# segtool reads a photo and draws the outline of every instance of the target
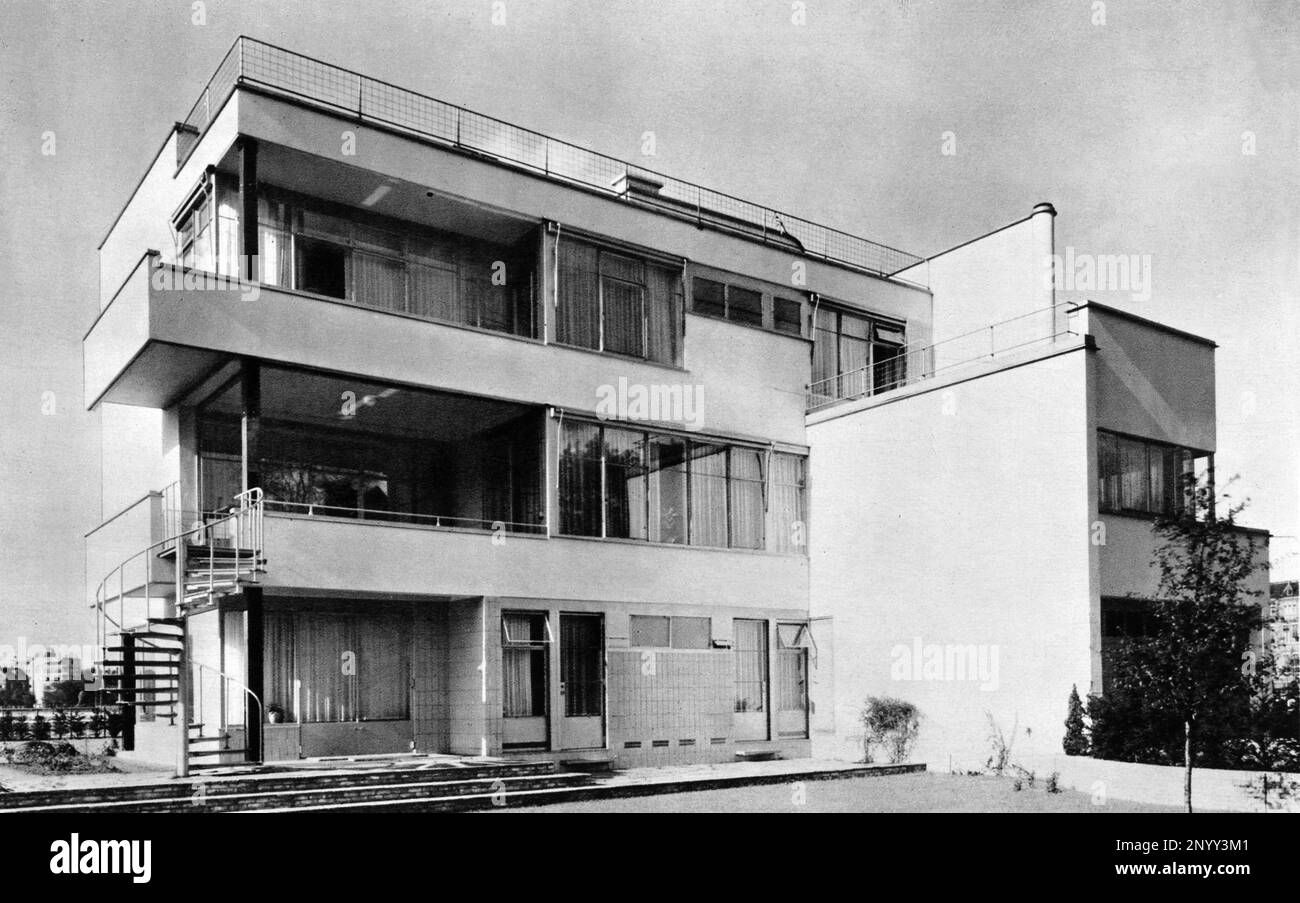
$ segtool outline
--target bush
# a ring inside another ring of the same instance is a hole
[[[1066,732],[1063,741],[1063,748],[1066,755],[1075,756],[1085,756],[1089,754],[1089,742],[1085,733],[1084,708],[1077,691],[1077,686],[1072,686],[1067,705],[1067,717],[1065,721]]]
[[[69,735],[74,738],[80,738],[84,735],[86,726],[86,720],[84,714],[80,711],[75,710],[69,714],[67,719]]]
[[[919,725],[922,715],[913,703],[890,697],[868,697],[860,717],[865,730],[864,739],[864,761],[873,762],[872,747],[882,748],[891,763],[900,763],[906,761],[911,748],[919,733]]]
[[[12,712],[5,710],[0,716],[0,741],[9,741],[14,735],[15,724]]]
[[[51,723],[51,730],[54,737],[59,738],[66,737],[69,732],[68,717],[66,712],[62,709],[56,710]]]
[[[108,731],[109,723],[109,719],[107,714],[103,709],[97,708],[92,711],[88,724],[88,728],[92,736],[102,736]]]
[[[38,740],[25,742],[20,749],[14,753],[12,758],[15,763],[22,764],[38,764],[43,765],[48,763],[56,757],[56,749],[52,744]]]
[[[25,715],[20,715],[12,719],[12,730],[11,739],[18,740],[23,740],[29,736],[30,729]]]
[[[1052,772],[1046,783],[1046,789],[1048,793],[1056,794],[1062,792],[1059,784],[1060,778],[1059,772]]]

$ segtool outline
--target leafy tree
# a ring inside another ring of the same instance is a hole
[[[1063,741],[1063,749],[1066,754],[1072,756],[1083,756],[1089,754],[1089,746],[1088,739],[1085,733],[1084,707],[1077,691],[1077,685],[1073,685],[1069,696],[1065,724],[1066,731]]]
[[[1245,581],[1260,567],[1252,544],[1237,528],[1236,519],[1245,505],[1234,504],[1218,515],[1212,488],[1204,484],[1192,488],[1192,502],[1181,513],[1156,520],[1155,529],[1162,541],[1153,563],[1160,575],[1158,595],[1149,606],[1150,626],[1144,637],[1132,639],[1116,658],[1114,685],[1119,706],[1144,708],[1156,729],[1174,719],[1181,727],[1181,760],[1184,770],[1184,798],[1187,811],[1192,812],[1192,777],[1194,764],[1209,740],[1221,746],[1224,733],[1239,736],[1249,728],[1251,689],[1257,657],[1251,634],[1262,625],[1259,605],[1250,603]],[[1172,752],[1157,741],[1157,751],[1167,756]]]

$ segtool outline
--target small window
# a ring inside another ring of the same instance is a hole
[[[708,649],[711,641],[711,619],[707,617],[673,617],[671,621],[671,647],[679,649]]]
[[[787,650],[798,649],[813,650],[815,647],[809,626],[805,624],[777,624],[777,632],[778,648]]]
[[[697,277],[693,281],[693,309],[695,313],[720,317],[724,317],[726,313],[725,286],[721,283]]]
[[[630,617],[629,636],[629,646],[634,647],[645,647],[668,648],[670,644],[670,618],[657,616],[640,616],[634,615]]]
[[[552,639],[548,616],[545,612],[505,612],[502,616],[502,645],[507,646],[537,646],[551,643]]]
[[[758,326],[763,326],[762,293],[733,286],[727,286],[727,318],[733,321]]]
[[[796,335],[802,335],[802,306],[799,301],[777,297],[773,297],[773,327],[776,331]]]

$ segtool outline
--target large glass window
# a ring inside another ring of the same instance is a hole
[[[816,314],[813,333],[814,343],[812,390],[814,398],[826,399],[849,398],[872,394],[902,385],[906,378],[905,334],[901,325],[877,320],[865,314],[841,310],[833,307],[819,307]]]
[[[494,529],[498,523],[511,532],[544,532],[541,474],[543,412],[526,406],[432,391],[411,389],[276,367],[262,367],[260,416],[250,422],[249,485],[263,488],[267,510],[299,515],[371,519],[473,529]],[[199,408],[200,495],[206,512],[220,511],[233,503],[242,486],[244,426],[240,385],[238,379]]]
[[[680,330],[680,271],[676,268],[596,246],[583,241],[562,237],[558,238],[558,301],[556,339],[561,343],[668,363],[676,363]]]
[[[328,611],[267,611],[266,616],[266,703],[281,705],[290,721],[310,723],[374,720],[403,720],[409,717],[410,655],[411,618],[406,611],[369,614]]]
[[[530,230],[511,245],[485,241],[376,216],[371,213],[268,189],[259,196],[259,270],[262,283],[335,298],[367,307],[531,337],[535,335],[534,293],[537,232]],[[237,232],[237,215],[232,207],[222,228]]]
[[[1170,515],[1181,512],[1189,503],[1195,480],[1194,453],[1184,448],[1098,431],[1099,506],[1102,511]]]
[[[560,532],[571,535],[649,540],[653,542],[793,552],[803,552],[804,486],[803,456],[579,421],[565,420],[560,433]],[[772,460],[773,476],[769,503],[767,461]]]

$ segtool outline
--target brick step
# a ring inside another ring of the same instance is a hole
[[[154,792],[119,799],[92,801],[82,798],[75,801],[10,807],[7,811],[76,813],[103,812],[123,813],[205,811],[216,812],[319,810],[351,807],[368,804],[419,802],[422,806],[437,805],[470,808],[492,805],[492,798],[528,790],[550,790],[582,785],[590,780],[586,774],[556,772],[540,775],[494,775],[467,777],[458,774],[462,769],[446,769],[435,772],[423,772],[424,781],[405,781],[382,784],[357,784],[323,788],[295,788],[280,790],[257,787],[247,791],[233,792],[221,782],[196,780],[167,786],[165,796]]]
[[[262,792],[290,793],[338,788],[363,788],[410,783],[545,777],[558,773],[553,762],[528,762],[521,763],[469,765],[464,767],[446,766],[394,770],[324,772],[305,774],[288,774],[262,777],[194,776],[188,779],[155,784],[71,790],[29,791],[0,794],[0,811],[52,806],[71,806],[106,803],[127,803],[189,796],[197,784],[203,783],[209,795],[245,794]]]

